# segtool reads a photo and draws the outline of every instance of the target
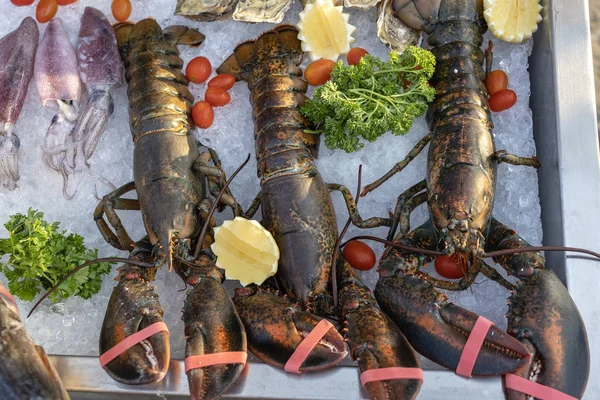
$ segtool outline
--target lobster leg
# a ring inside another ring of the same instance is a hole
[[[397,173],[401,171],[420,153],[431,140],[433,136],[433,133],[428,133],[418,142],[403,160],[394,165],[390,171],[389,171],[383,176],[374,182],[364,187],[363,191],[361,193],[361,197],[365,196],[370,192],[378,187],[390,178]]]
[[[541,165],[538,158],[534,156],[530,158],[528,157],[523,157],[510,154],[505,150],[499,150],[494,153],[494,156],[500,164],[502,162],[518,166],[530,166],[536,168],[540,168]]]
[[[339,286],[339,297],[345,325],[345,339],[348,343],[352,358],[358,362],[361,373],[370,370],[397,367],[420,369],[420,365],[415,353],[408,341],[391,319],[378,308],[371,292],[360,280],[348,263],[340,256],[337,271]],[[414,399],[418,393],[422,382],[416,379],[394,379],[367,383],[365,387],[371,399]]]
[[[150,283],[154,278],[156,268],[142,268],[124,264],[119,270],[118,283],[113,290],[106,312],[101,331],[99,344],[102,355],[126,338],[149,326],[158,322],[162,322],[163,310],[158,301],[158,297]],[[145,384],[160,381],[165,375],[169,366],[170,358],[170,347],[169,336],[167,332],[158,332],[128,349],[104,366],[105,370],[111,377],[119,382],[127,384]],[[152,260],[151,252],[152,247],[148,239],[144,239],[136,243],[130,258],[138,259],[148,262]]]
[[[134,243],[127,233],[115,211],[116,209],[127,210],[140,210],[139,201],[136,199],[126,199],[119,197],[128,192],[135,190],[135,182],[129,182],[106,196],[100,202],[94,212],[94,219],[103,237],[109,244],[118,249],[128,251],[133,247]],[[116,234],[111,231],[104,219],[105,214],[110,224],[114,227]]]
[[[410,230],[410,215],[415,208],[427,201],[427,192],[423,192],[426,188],[426,181],[422,179],[422,181],[412,186],[399,196],[396,205],[392,221],[393,221],[388,234],[388,240],[392,240],[394,238],[396,229],[400,226],[400,235],[403,236],[407,234]]]
[[[520,278],[509,301],[508,324],[508,332],[524,343],[534,354],[530,362],[515,373],[523,378],[533,380],[542,385],[550,387],[579,399],[584,392],[589,372],[589,348],[585,326],[575,304],[564,286],[552,271],[544,269],[544,259],[536,252],[507,255],[495,258],[509,273]],[[492,219],[490,226],[487,243],[491,250],[525,247],[530,245],[508,227]],[[509,399],[526,399],[526,394],[508,389]]]
[[[341,192],[346,204],[351,221],[356,226],[364,229],[369,228],[373,228],[381,226],[391,226],[392,222],[389,218],[373,217],[366,220],[363,220],[358,211],[356,203],[352,194],[346,186],[339,184],[327,184],[328,189],[331,191],[335,190]]]
[[[479,316],[447,301],[447,297],[426,280],[419,276],[419,269],[432,259],[424,255],[389,248],[383,255],[379,271],[380,277],[375,290],[375,296],[380,307],[398,326],[415,349],[424,356],[445,367],[455,371],[469,334]],[[489,375],[502,374],[516,370],[527,362],[529,353],[526,347],[503,331],[493,325],[488,332],[472,372],[473,375]],[[435,249],[436,240],[431,220],[399,240],[401,244],[428,249]]]
[[[216,198],[226,181],[226,176],[224,172],[221,168],[220,162],[214,150],[210,149],[202,153],[194,164],[194,169],[207,176],[207,181],[210,193]],[[235,216],[243,215],[243,210],[232,194],[228,187],[226,188],[219,201],[220,205],[224,205],[231,208]],[[206,165],[211,159],[215,165],[214,166]]]

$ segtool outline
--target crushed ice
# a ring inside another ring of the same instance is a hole
[[[92,218],[92,212],[97,203],[92,180],[83,182],[75,199],[67,202],[62,195],[61,177],[43,165],[41,147],[53,113],[42,108],[34,86],[30,85],[28,96],[16,128],[21,135],[20,188],[13,192],[0,191],[0,223],[7,221],[10,214],[26,211],[30,206],[43,211],[48,221],[61,221],[61,228],[84,235],[87,246],[98,248],[100,256],[128,255],[113,249],[104,242]],[[45,302],[24,324],[34,340],[52,354],[97,355],[99,334],[108,300],[113,286],[115,273],[107,276],[100,292],[87,302],[77,298],[67,300],[57,307]],[[215,111],[215,123],[210,129],[197,132],[197,137],[217,150],[226,172],[230,174],[251,153],[251,161],[232,184],[231,189],[246,209],[259,189],[256,173],[249,93],[245,83],[237,83],[231,91],[232,103]],[[518,100],[514,108],[494,116],[496,147],[521,156],[529,156],[535,153],[529,97],[528,57],[532,47],[531,41],[518,45],[505,43],[495,40],[494,68],[503,68],[509,75],[509,87],[517,92]],[[367,144],[363,151],[350,155],[321,147],[318,166],[326,182],[344,183],[354,194],[358,165],[363,163],[363,183],[367,184],[380,176],[406,155],[412,146],[428,131],[424,120],[419,119],[405,138],[386,135],[376,142]],[[244,24],[232,21],[197,23],[173,15],[175,4],[172,0],[133,0],[132,21],[152,16],[164,27],[171,24],[182,24],[197,27],[206,35],[206,41],[197,49],[181,48],[184,62],[202,54],[216,67],[227,57],[238,42],[254,38],[273,24]],[[541,244],[542,235],[536,171],[530,168],[503,165],[499,167],[494,216],[514,229],[533,245]],[[91,168],[115,184],[123,185],[132,179],[132,143],[129,128],[126,89],[122,87],[114,92],[115,111],[91,161]],[[394,208],[397,195],[424,177],[426,151],[404,170],[361,201],[358,208],[364,217],[383,216]],[[184,346],[183,324],[180,319],[184,296],[184,283],[174,274],[162,269],[155,282],[171,333],[172,358],[182,359]],[[454,296],[460,304],[485,316],[504,327],[507,291],[481,277],[471,289]],[[376,10],[365,12],[352,10],[350,23],[357,26],[355,46],[365,47],[374,56],[387,57],[387,50],[376,37]],[[59,9],[57,17],[62,18],[74,47],[77,40],[80,18],[87,5],[98,7],[113,22],[109,1],[79,1]],[[15,7],[8,1],[0,5],[0,36],[16,28],[25,16],[34,14],[36,7]],[[124,224],[133,238],[140,238],[144,233],[139,212],[120,212]],[[339,227],[345,223],[347,216],[341,195],[333,193]],[[362,233],[385,237],[387,230],[379,228],[365,233],[351,226],[346,238]],[[297,2],[288,12],[284,22],[296,24],[301,6]],[[413,215],[413,228],[423,222],[427,214],[425,207],[420,207]],[[203,96],[207,84],[192,85],[191,91],[199,101]],[[33,303],[17,301],[23,317],[27,314]],[[376,282],[376,273],[372,271],[362,275],[371,286]],[[232,214],[222,213],[218,219],[230,218]],[[0,237],[6,237],[6,230],[0,226]],[[381,245],[374,244],[377,254],[381,254]],[[488,32],[485,42],[493,38]],[[41,35],[47,25],[41,25]]]

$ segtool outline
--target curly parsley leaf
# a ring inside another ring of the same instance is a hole
[[[50,224],[43,219],[44,214],[30,208],[26,215],[18,214],[10,216],[9,221],[4,225],[9,234],[9,239],[0,239],[0,256],[10,254],[7,264],[0,262],[0,269],[6,276],[9,281],[9,291],[23,300],[33,300],[40,291],[47,290],[56,284],[73,269],[84,262],[97,258],[97,250],[86,249],[82,236],[75,234],[69,234],[65,231],[59,232],[59,222]],[[50,299],[54,302],[64,299],[74,295],[87,299],[100,290],[103,276],[110,272],[112,263],[100,263],[91,265],[71,276],[50,295]]]
[[[303,115],[313,122],[318,129],[310,133],[323,133],[326,146],[331,149],[342,149],[348,152],[359,151],[364,145],[362,140],[373,142],[386,132],[390,131],[396,135],[403,135],[411,128],[414,119],[426,112],[428,103],[434,100],[435,90],[427,84],[435,69],[435,58],[431,52],[415,46],[410,46],[401,55],[391,51],[387,62],[368,54],[363,57],[357,66],[345,66],[340,60],[334,67],[329,81],[322,86],[316,89],[312,100],[308,100],[301,109]]]

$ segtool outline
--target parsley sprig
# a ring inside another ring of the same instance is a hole
[[[330,80],[316,90],[312,100],[308,100],[301,109],[302,113],[318,127],[309,133],[323,133],[326,146],[331,149],[342,149],[349,153],[360,150],[364,145],[361,140],[374,141],[386,132],[390,131],[396,135],[405,134],[410,128],[415,118],[423,114],[435,95],[435,90],[427,84],[435,69],[435,58],[431,52],[415,46],[410,46],[401,54],[391,51],[387,62],[368,54],[363,57],[357,66],[346,66],[340,61],[334,66]]]
[[[97,259],[98,249],[90,250],[85,247],[82,236],[64,231],[60,232],[58,222],[50,224],[43,219],[44,214],[30,208],[26,215],[17,213],[9,217],[9,221],[4,225],[9,234],[9,239],[0,239],[0,256],[10,254],[7,264],[0,262],[0,270],[5,274],[9,281],[9,291],[21,299],[31,301],[42,289],[47,290],[56,284],[74,268],[86,261]],[[89,266],[70,277],[49,296],[53,303],[74,295],[87,299],[100,290],[102,282],[102,276],[110,272],[112,263],[100,263]]]

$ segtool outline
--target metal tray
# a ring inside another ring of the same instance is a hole
[[[534,134],[538,155],[544,167],[539,170],[539,180],[544,236],[544,244],[577,246],[598,250],[597,230],[600,225],[600,161],[596,120],[588,4],[586,0],[542,0],[544,19],[534,37],[535,42],[530,64]],[[341,366],[318,374],[290,375],[260,363],[250,362],[240,378],[222,398],[249,399],[358,399],[367,398],[365,391],[360,388],[356,367]],[[159,384],[135,387],[121,385],[111,379],[101,368],[96,357],[52,356],[51,360],[56,367],[73,399],[141,399],[162,397],[168,399],[189,398],[189,393],[182,361],[172,361],[168,376]],[[586,323],[591,349],[591,377],[600,374],[600,338],[600,319],[596,310],[600,300],[600,291],[596,282],[600,282],[600,264],[590,259],[558,253],[547,253],[547,265],[556,272],[567,285]],[[464,379],[450,372],[427,370],[419,398],[428,399],[504,399],[500,378]],[[584,399],[600,399],[600,380],[590,380]]]

